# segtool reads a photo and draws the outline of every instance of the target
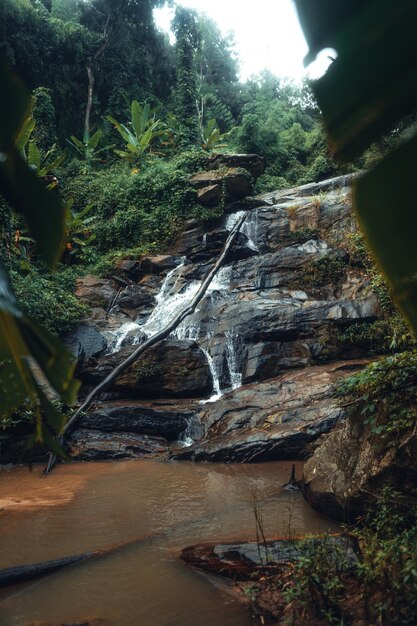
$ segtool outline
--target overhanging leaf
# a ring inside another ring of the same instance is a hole
[[[2,91],[0,101],[0,151],[7,152],[14,144],[15,140],[30,109],[31,102],[29,94],[22,84],[0,60],[0,83],[2,87]]]
[[[404,0],[395,3],[390,0],[380,0],[333,2],[329,0],[295,0],[313,57],[322,48],[334,48],[338,55],[324,76],[313,83],[313,89],[322,112],[331,143],[336,155],[345,160],[351,160],[399,119],[414,111],[417,98],[417,38],[414,33],[417,20],[417,3],[413,0]]]
[[[64,427],[66,422],[66,418],[48,399],[42,390],[38,386],[38,396],[40,400],[40,406],[48,424],[55,434],[55,435],[60,436]]]
[[[77,391],[79,387],[79,383],[73,379],[73,375],[76,362],[75,357],[67,350],[63,347],[62,343],[46,330],[42,328],[32,320],[25,318],[19,324],[20,331],[29,349],[31,354],[43,371],[53,388],[57,391],[64,402],[71,404],[75,399]]]
[[[361,177],[354,186],[354,202],[359,221],[380,264],[391,285],[394,297],[417,334],[417,248],[416,244],[417,222],[417,198],[414,185],[415,167],[417,160],[417,135],[395,150],[372,170]]]

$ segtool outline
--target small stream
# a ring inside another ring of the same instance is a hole
[[[245,465],[197,464],[148,461],[128,461],[116,463],[74,464],[60,466],[46,479],[40,478],[39,468],[32,472],[21,468],[0,472],[0,567],[7,567],[80,553],[135,539],[142,539],[138,543],[112,555],[78,565],[45,578],[2,591],[0,595],[0,625],[28,626],[36,622],[75,622],[89,618],[101,618],[111,626],[231,626],[250,626],[249,612],[227,589],[226,585],[207,578],[182,563],[176,556],[181,548],[194,543],[222,540],[255,539],[255,521],[251,503],[254,495],[261,503],[266,535],[270,538],[285,535],[334,530],[336,526],[313,511],[298,493],[283,492],[280,487],[287,481],[291,467],[291,462]],[[301,464],[297,464],[297,475],[301,474]]]

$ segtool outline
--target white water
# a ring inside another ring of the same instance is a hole
[[[202,404],[213,402],[217,400],[223,395],[220,386],[220,382],[216,368],[212,357],[207,349],[201,347],[201,349],[205,355],[207,360],[212,378],[213,384],[213,389],[214,393],[206,400],[201,401],[201,405]]]
[[[197,341],[199,337],[200,331],[200,324],[194,322],[188,323],[185,319],[170,335],[174,337],[179,340],[192,340]]]
[[[258,218],[258,210],[256,209],[251,211],[239,211],[231,214],[226,218],[225,227],[226,231],[231,231],[243,215],[247,216],[240,229],[240,231],[248,237],[248,247],[257,252],[259,251],[257,244]]]
[[[180,291],[176,291],[178,281],[181,275],[185,260],[184,258],[181,263],[175,269],[168,273],[156,298],[157,303],[151,314],[145,323],[139,327],[147,337],[151,337],[163,329],[174,319],[177,314],[191,302],[201,285],[201,281],[193,281],[187,287]]]
[[[228,291],[230,286],[231,279],[232,273],[232,266],[230,265],[221,268],[217,273],[210,284],[207,290],[207,294],[210,294],[214,291]]]
[[[225,332],[226,344],[226,358],[229,371],[231,385],[233,390],[238,388],[242,386],[242,373],[240,373],[237,365],[237,361],[235,347],[235,336],[233,330],[229,330]]]
[[[130,332],[136,331],[139,332],[140,326],[137,322],[127,322],[114,331],[107,331],[105,334],[108,344],[108,353],[112,354],[117,352],[123,347],[123,343]]]
[[[230,232],[244,214],[248,212],[245,211],[239,211],[232,213],[227,216],[225,224],[225,230],[229,231]],[[242,225],[240,229],[242,232],[243,225]]]

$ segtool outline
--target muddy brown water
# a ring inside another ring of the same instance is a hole
[[[88,618],[101,618],[111,626],[243,626],[251,624],[248,610],[227,589],[182,563],[176,556],[181,548],[194,543],[256,538],[253,498],[258,500],[267,537],[335,530],[335,525],[310,509],[300,494],[282,491],[281,487],[288,479],[291,463],[271,463],[247,465],[195,464],[181,462],[128,461],[116,463],[74,464],[60,466],[45,480],[38,469],[31,473],[23,468],[0,472],[0,568],[8,567],[75,554],[134,539],[142,540],[112,555],[78,565],[46,577],[1,591],[0,596],[0,624],[24,626],[39,622],[72,623]],[[301,474],[301,465],[297,464],[297,474]]]

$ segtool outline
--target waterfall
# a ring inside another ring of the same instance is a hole
[[[248,245],[253,251],[259,252],[259,249],[257,245],[258,233],[258,222],[259,224],[258,215],[258,209],[250,211],[246,219],[241,228],[241,232],[243,232],[248,238]]]
[[[225,223],[225,230],[230,231],[244,214],[246,214],[246,219],[242,225],[240,231],[248,237],[248,247],[257,252],[259,252],[257,244],[258,216],[258,209],[250,211],[238,211],[227,216]]]
[[[179,340],[192,340],[197,341],[200,333],[200,324],[192,322],[193,323],[188,323],[184,320],[170,335],[174,337]]]
[[[238,370],[236,354],[234,343],[234,335],[233,330],[228,330],[225,332],[226,344],[226,359],[229,371],[231,385],[232,389],[236,389],[242,386],[242,374]]]
[[[147,320],[143,323],[132,321],[122,324],[117,330],[108,332],[110,351],[117,352],[129,336],[130,344],[136,344],[142,341],[144,337],[151,337],[167,326],[192,300],[202,284],[202,280],[195,280],[187,284],[182,280],[183,270],[186,260],[185,256],[177,266],[166,275],[156,296],[156,304]],[[205,356],[212,379],[212,394],[210,398],[201,402],[214,402],[222,396],[219,373],[220,363],[216,364],[210,352],[209,346],[219,322],[215,316],[208,318],[210,331],[200,311],[210,302],[218,307],[219,298],[226,298],[230,291],[233,266],[232,264],[220,268],[209,286],[205,297],[194,314],[185,319],[170,335],[179,340],[197,341]],[[217,346],[216,358],[226,359],[232,389],[236,389],[242,385],[242,375],[239,371],[234,330],[227,330],[224,334],[224,346]],[[248,212],[240,211],[228,215],[225,222],[225,227],[229,232],[244,214],[248,217],[242,225],[241,229],[248,239],[248,246],[257,251],[258,210]],[[191,445],[192,439],[185,431],[181,441],[183,445]],[[202,245],[206,245],[207,236],[203,234]]]
[[[231,280],[232,272],[232,266],[227,266],[221,268],[213,279],[207,290],[207,294],[211,294],[214,291],[226,291],[229,289]]]
[[[210,354],[208,350],[200,346],[204,354],[205,354],[212,378],[213,384],[213,390],[214,392],[210,398],[206,400],[201,401],[202,404],[213,402],[217,400],[223,395],[220,387],[220,383],[216,368],[213,359]]]
[[[241,210],[243,211],[239,211],[229,214],[226,219],[225,224],[225,230],[230,232],[244,214],[248,212]],[[242,231],[243,226],[242,224],[241,231]]]
[[[180,436],[177,442],[181,447],[186,448],[184,447],[189,447],[194,444],[194,440],[189,436],[188,431],[188,426],[187,428]]]
[[[181,264],[168,273],[156,298],[157,303],[150,316],[145,323],[140,326],[141,331],[149,338],[161,330],[184,308],[191,302],[201,285],[201,281],[193,281],[184,290],[176,291],[177,284],[186,259],[182,259]],[[171,279],[175,276],[175,280]]]

